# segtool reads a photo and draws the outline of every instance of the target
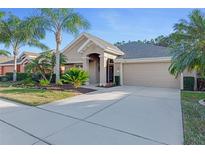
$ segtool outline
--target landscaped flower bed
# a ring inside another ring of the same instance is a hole
[[[16,83],[10,82],[0,82],[0,98],[6,99],[14,101],[28,105],[35,106],[36,106],[48,103],[62,99],[68,98],[74,96],[94,91],[96,90],[85,88],[78,87],[80,88],[75,88],[70,84],[65,84],[60,86],[55,84],[51,84],[48,86],[43,87],[38,84],[34,86],[29,86],[21,85],[21,83],[19,82],[14,82]]]
[[[64,91],[74,91],[80,93],[87,93],[95,91],[94,89],[85,88],[81,87],[77,88],[73,87],[73,85],[69,84],[64,84],[59,86],[59,85],[54,84],[50,84],[49,86],[42,87],[38,85],[39,86],[37,86],[34,88],[41,89],[53,90]]]

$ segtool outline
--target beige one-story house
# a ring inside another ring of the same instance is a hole
[[[180,84],[182,87],[182,81],[180,77],[176,78],[169,73],[168,69],[170,65],[171,61],[171,57],[169,49],[164,47],[149,44],[137,43],[131,43],[123,45],[117,47],[110,43],[102,39],[87,33],[83,33],[74,40],[67,46],[63,50],[64,55],[67,57],[68,61],[67,66],[66,64],[65,69],[68,69],[73,66],[82,68],[87,71],[88,71],[90,76],[88,84],[98,84],[103,86],[109,83],[113,83],[115,79],[114,76],[120,76],[120,84],[123,85],[148,86],[160,87],[173,88],[180,88]]]

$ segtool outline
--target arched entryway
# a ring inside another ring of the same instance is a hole
[[[89,80],[87,84],[92,84],[102,86],[106,86],[108,82],[109,83],[113,83],[114,81],[114,64],[113,59],[105,57],[104,55],[97,53],[91,53],[87,55],[83,58],[83,69],[87,71],[89,74]]]
[[[92,84],[98,84],[100,81],[100,61],[99,54],[95,53],[90,54],[88,55],[89,63],[89,83]]]

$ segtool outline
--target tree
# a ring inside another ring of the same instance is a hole
[[[162,35],[158,36],[158,37],[154,39],[154,45],[162,46],[165,47],[169,47],[172,43],[172,41],[169,34],[169,36],[165,36]]]
[[[168,47],[172,44],[172,39],[171,41],[170,35],[166,36],[161,35],[153,39],[147,40],[146,39],[144,40],[130,41],[130,40],[127,42],[123,41],[121,42],[117,42],[113,45],[119,46],[122,46],[126,44],[135,43],[139,43],[150,44],[159,46]]]
[[[13,80],[14,81],[16,81],[17,63],[17,58],[21,48],[26,45],[31,46],[37,47],[43,49],[48,49],[47,46],[46,46],[40,42],[39,41],[39,40],[44,38],[45,35],[42,30],[40,26],[39,28],[37,22],[36,18],[32,18],[30,17],[25,19],[21,19],[16,16],[9,14],[8,16],[0,21],[0,42],[4,44],[6,48],[11,48],[14,58]]]
[[[56,64],[56,56],[54,52],[52,51],[44,51],[46,52],[42,52],[37,58],[30,61],[26,66],[26,72],[31,73],[40,73],[42,77],[44,80],[48,80],[50,84],[54,73],[54,69]],[[62,65],[66,63],[66,58],[61,52],[60,57],[60,65]]]
[[[75,10],[71,9],[65,9],[67,8],[60,9],[56,9],[46,8],[44,9],[40,9],[40,17],[42,21],[41,24],[44,28],[46,30],[51,32],[55,35],[56,47],[56,71],[55,69],[56,77],[56,83],[60,78],[60,47],[62,40],[62,33],[65,32],[69,33],[73,35],[77,35],[78,34],[80,29],[88,29],[89,27],[89,22],[79,14],[73,11]]]
[[[1,51],[0,49],[0,55],[8,56],[10,53],[7,51],[2,49]],[[0,11],[0,25],[1,23],[2,18],[5,16],[5,13]],[[1,34],[1,30],[0,32]]]
[[[205,15],[199,10],[195,10],[188,16],[188,20],[183,20],[183,19],[178,23],[174,25],[174,32],[171,37],[172,37],[173,45],[172,43],[173,52],[172,50],[173,55],[170,67],[169,68],[170,73],[175,75],[176,77],[186,69],[190,71],[196,70],[202,77],[205,77]]]

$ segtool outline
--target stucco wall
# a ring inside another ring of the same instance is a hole
[[[82,54],[77,52],[77,51],[80,47],[87,39],[88,38],[83,37],[85,38],[83,38],[77,42],[71,47],[67,49],[64,51],[64,55],[67,57],[68,63],[81,62],[82,62]]]
[[[94,44],[90,45],[83,53],[83,57],[84,57],[90,54],[96,53],[100,55],[103,55],[104,54],[103,49]]]
[[[143,62],[145,63],[124,63],[122,64],[123,74],[122,72],[123,78],[123,84],[125,85],[148,86],[162,87],[173,88],[180,88],[180,78],[175,79],[175,77],[171,75],[170,74],[168,70],[169,66],[170,66],[170,62],[153,62],[149,63]],[[115,63],[114,67],[114,74],[117,75],[121,75],[119,74],[121,73],[116,71],[118,70],[120,71],[120,63]]]
[[[120,76],[120,63],[114,63],[114,76]]]
[[[195,77],[196,76],[196,72],[194,71],[191,72],[187,70],[186,69],[183,73],[183,76],[190,76]]]
[[[180,81],[179,79],[175,79],[174,76],[170,75],[168,69],[170,65],[170,63],[168,62],[158,62],[156,63],[135,63],[123,64],[123,82],[125,85],[129,85],[148,86],[164,87],[171,88],[180,88]]]

